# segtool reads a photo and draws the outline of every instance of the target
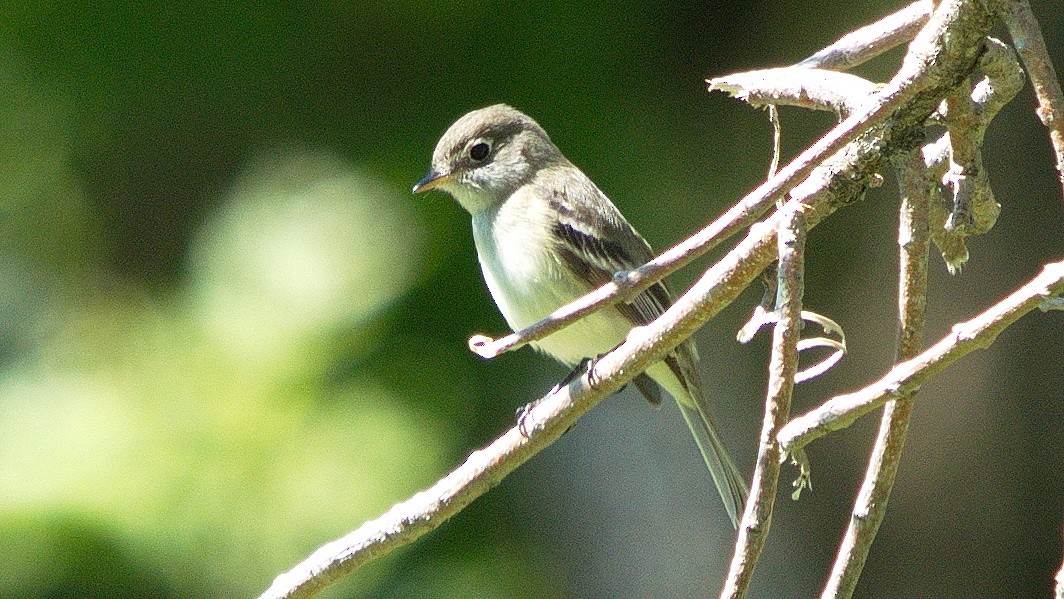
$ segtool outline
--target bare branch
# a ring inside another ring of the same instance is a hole
[[[821,598],[848,599],[853,594],[879,527],[883,520],[901,456],[913,404],[915,391],[886,405],[870,461],[828,581]],[[900,251],[898,307],[899,324],[896,360],[900,361],[914,358],[922,347],[926,305],[928,252],[930,243],[929,218],[928,172],[919,151],[914,151],[897,167],[902,199],[899,222],[899,245]]]
[[[791,397],[798,368],[798,343],[801,337],[802,319],[802,296],[804,292],[804,265],[805,225],[802,206],[792,204],[784,213],[778,238],[778,280],[776,305],[779,316],[774,330],[766,406],[755,469],[750,494],[740,526],[730,569],[721,595],[722,599],[739,599],[747,594],[754,570],[769,531],[781,464],[781,454],[775,435],[789,418]]]
[[[833,112],[837,114],[847,115],[860,108],[880,86],[858,76],[829,70],[791,67],[783,67],[726,75],[708,81],[710,91],[723,91],[755,107],[784,105]]]
[[[831,45],[798,63],[796,66],[806,68],[816,68],[845,71],[861,64],[903,43],[910,41],[924,25],[930,16],[933,6],[931,0],[920,0],[874,23],[847,34]]]
[[[471,455],[470,459],[431,488],[394,507],[383,516],[316,551],[293,570],[278,577],[262,597],[271,599],[308,597],[368,562],[431,531],[573,425],[578,416],[660,359],[736,298],[776,256],[776,234],[780,217],[779,213],[752,227],[746,238],[712,267],[654,323],[632,330],[626,342],[594,363],[593,373],[573,381],[566,387],[535,403],[527,412],[522,427],[515,427],[489,446]],[[888,149],[878,142],[885,134],[876,129],[820,167],[794,192],[785,209],[800,202],[806,209],[806,222],[810,228],[840,207],[853,202],[881,166]],[[907,138],[900,130],[897,136]]]
[[[892,400],[900,399],[916,389],[932,376],[940,372],[961,357],[977,349],[988,347],[1003,330],[1027,313],[1039,307],[1046,300],[1060,295],[1064,290],[1064,262],[1048,263],[1038,276],[975,318],[965,322],[954,325],[951,333],[916,357],[897,365],[881,379],[859,391],[835,397],[812,411],[794,419],[784,427],[779,436],[781,444],[786,452],[802,448],[819,437],[846,427],[862,416]]]
[[[1027,0],[1010,0],[1002,15],[1018,52],[1032,81],[1039,104],[1038,114],[1043,123],[1049,130],[1050,139],[1055,152],[1056,166],[1062,186],[1064,186],[1064,94],[1046,47],[1042,32]]]
[[[513,470],[558,438],[576,422],[580,416],[621,385],[616,384],[593,389],[584,378],[549,393],[526,412],[521,422],[486,447],[470,454],[465,462],[431,487],[394,506],[377,519],[365,523],[355,531],[321,547],[293,569],[277,577],[270,588],[261,595],[259,599],[290,599],[310,597],[366,563],[414,540],[436,528],[475,499],[495,486]]]
[[[468,461],[431,488],[392,508],[383,517],[320,549],[290,572],[279,576],[263,598],[307,597],[368,561],[431,531],[569,428],[583,412],[664,357],[731,302],[760,274],[776,255],[776,235],[782,214],[802,203],[807,226],[811,228],[840,207],[856,199],[877,176],[889,156],[912,149],[922,137],[923,125],[939,101],[974,65],[989,22],[980,3],[953,4],[944,0],[944,5],[910,47],[910,52],[897,76],[861,112],[851,116],[733,208],[725,216],[640,269],[619,278],[625,289],[608,284],[590,296],[599,304],[582,303],[572,312],[584,314],[642,289],[706,251],[708,247],[753,222],[788,190],[792,198],[778,214],[752,226],[744,239],[707,272],[654,323],[634,329],[624,343],[595,362],[589,372],[530,407],[521,424],[487,447],[471,455]],[[540,337],[563,326],[556,317],[531,327]]]
[[[997,40],[988,37],[985,41],[986,51],[980,59],[980,69],[985,76],[968,95],[959,88],[948,96],[948,109],[944,117],[949,132],[923,148],[924,159],[933,180],[942,180],[942,185],[933,185],[930,207],[931,240],[939,249],[950,272],[955,275],[969,259],[966,237],[986,233],[995,223],[1000,209],[994,197],[986,171],[982,167],[981,148],[987,127],[1001,108],[1018,94],[1024,83],[1023,72],[1012,50]]]

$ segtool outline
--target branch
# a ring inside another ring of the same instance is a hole
[[[933,6],[931,0],[920,0],[874,23],[847,34],[834,43],[800,62],[795,66],[805,68],[816,68],[843,71],[851,69],[901,44],[911,40],[925,24],[930,16]]]
[[[792,205],[784,214],[778,238],[778,280],[776,305],[779,315],[774,331],[766,405],[757,460],[748,502],[739,529],[735,550],[721,599],[739,599],[747,595],[756,564],[764,546],[769,531],[777,488],[781,462],[781,452],[776,441],[776,434],[789,418],[791,397],[798,368],[798,347],[802,326],[802,298],[804,291],[804,265],[805,225],[802,205]]]
[[[259,599],[290,599],[310,597],[370,561],[409,543],[434,529],[474,500],[495,486],[513,470],[558,438],[577,422],[580,416],[621,385],[611,385],[595,388],[588,385],[586,377],[571,382],[568,386],[554,390],[525,413],[519,426],[515,426],[486,447],[470,454],[465,462],[431,487],[394,506],[377,519],[365,523],[356,530],[318,549],[293,569],[277,577],[270,588],[261,595]]]
[[[736,298],[774,258],[779,213],[752,227],[746,238],[711,268],[659,318],[647,326],[634,329],[625,343],[596,361],[592,372],[534,403],[526,413],[521,426],[515,427],[484,449],[473,453],[467,461],[430,488],[391,508],[386,514],[340,539],[323,546],[289,572],[278,576],[262,599],[307,598],[366,563],[433,530],[575,424],[580,415],[660,359]],[[810,228],[842,206],[851,203],[863,190],[892,149],[878,141],[886,134],[878,128],[817,169],[796,191],[784,210],[791,209],[799,202],[806,207],[806,223]]]
[[[707,272],[656,321],[632,330],[625,342],[596,361],[590,372],[532,404],[520,423],[488,446],[470,455],[468,460],[430,488],[391,508],[388,512],[351,533],[318,549],[289,572],[279,576],[260,599],[307,598],[364,564],[430,532],[504,478],[510,472],[572,427],[582,414],[662,358],[736,298],[775,257],[775,240],[780,218],[778,214],[752,227],[747,237]],[[801,201],[810,227],[856,198],[883,159],[882,146],[864,140],[819,168],[802,187],[807,194],[788,203],[785,209],[795,210]]]
[[[723,91],[755,107],[787,105],[847,115],[862,107],[879,86],[856,75],[821,69],[789,67],[783,67],[727,75],[709,80],[709,91]]]
[[[883,520],[898,468],[913,405],[914,390],[895,401],[887,403],[869,464],[829,578],[821,597],[847,599],[852,596],[880,525]],[[918,354],[922,346],[925,321],[928,252],[930,243],[929,218],[928,172],[920,152],[915,150],[897,167],[902,199],[899,222],[899,242],[900,252],[898,309],[899,313],[898,345],[896,351],[898,361],[910,359]]]
[[[1002,15],[1016,48],[1032,81],[1039,104],[1038,115],[1049,131],[1051,142],[1055,152],[1056,166],[1062,187],[1064,184],[1064,94],[1049,56],[1040,27],[1027,0],[1010,0]]]
[[[919,351],[926,291],[929,190],[934,186],[927,167],[934,168],[934,180],[945,178],[955,195],[947,220],[944,198],[938,198],[936,230],[941,241],[952,272],[968,258],[963,237],[985,232],[993,225],[998,209],[981,163],[979,148],[988,123],[1022,86],[1023,78],[1011,50],[995,40],[986,39],[987,50],[979,62],[986,77],[970,95],[966,86],[959,86],[948,95],[949,111],[946,122],[950,132],[924,152],[929,165],[925,166],[918,153],[910,154],[906,168],[899,167],[903,186],[902,259],[899,294],[900,330],[898,360],[910,359]],[[896,472],[912,406],[911,398],[888,404],[865,479],[823,597],[851,597],[883,517]],[[874,85],[858,77],[816,69],[792,67],[739,74],[713,80],[713,86],[728,91],[753,104],[785,104],[846,113],[863,104],[863,97]],[[829,50],[870,40],[865,47],[874,47],[883,22],[899,16],[895,15],[849,36],[812,58],[832,55]],[[923,22],[916,4],[903,11],[905,22]],[[737,595],[730,575],[725,594]],[[731,573],[734,577],[740,554],[738,548]],[[945,177],[947,164],[952,165],[949,176]],[[956,245],[958,252],[946,251]],[[815,64],[811,58],[803,64]]]
[[[789,453],[804,447],[821,436],[848,426],[862,416],[892,400],[900,399],[920,387],[927,379],[943,370],[961,357],[977,349],[988,347],[1002,331],[1028,312],[1037,308],[1047,300],[1064,293],[1064,261],[1047,264],[1038,276],[975,318],[953,326],[951,333],[916,357],[897,365],[878,381],[857,392],[835,397],[814,410],[790,421],[780,433],[779,440],[785,451]]]
[[[995,200],[986,171],[982,167],[981,148],[987,128],[1000,109],[1018,94],[1024,83],[1023,72],[1013,51],[998,40],[988,37],[985,41],[986,51],[978,62],[985,77],[974,86],[970,94],[963,94],[959,88],[948,98],[949,109],[943,117],[949,132],[924,147],[923,154],[932,181],[940,180],[943,184],[933,184],[930,205],[931,240],[939,249],[951,274],[956,274],[968,260],[966,237],[986,233],[996,221],[1000,208]]]

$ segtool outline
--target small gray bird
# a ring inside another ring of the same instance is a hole
[[[414,194],[437,188],[451,194],[472,216],[473,235],[483,274],[492,297],[510,327],[517,331],[611,280],[615,272],[637,268],[654,257],[650,247],[594,183],[565,157],[535,121],[510,106],[499,104],[471,112],[457,120],[444,134],[434,150],[430,173],[413,187]],[[652,404],[660,404],[662,387],[676,400],[697,443],[734,526],[747,496],[746,485],[721,439],[696,368],[697,350],[690,339],[633,381]],[[595,312],[532,345],[572,368],[586,358],[598,356],[621,344],[633,327],[649,324],[671,305],[671,295],[663,283],[657,283],[630,302]]]

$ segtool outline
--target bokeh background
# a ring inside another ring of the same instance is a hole
[[[902,2],[622,2],[581,6],[500,2],[296,3],[4,3],[0,16],[0,597],[251,597],[314,549],[429,484],[513,423],[515,409],[546,391],[565,371],[529,349],[485,363],[465,350],[468,335],[506,331],[480,280],[465,213],[444,195],[410,196],[442,131],[465,111],[504,100],[533,115],[659,249],[702,226],[761,180],[768,164],[770,132],[763,113],[703,89],[705,77],[794,62]],[[565,437],[432,535],[366,567],[324,595],[330,597],[638,598],[708,596],[719,591],[734,535],[674,406],[653,410],[627,390],[600,405]],[[1064,313],[1025,316],[988,350],[967,357],[922,391],[897,487],[857,594],[861,597],[1046,597],[1061,555],[1064,502]],[[1064,204],[1028,86],[988,131],[986,160],[1003,212],[993,232],[973,242],[969,267],[953,278],[936,256],[932,268],[929,341],[994,301],[1064,254]],[[885,185],[815,230],[809,242],[808,306],[841,322],[852,351],[834,372],[798,390],[797,411],[868,382],[889,367],[893,351],[897,197],[889,174]],[[820,589],[861,476],[877,418],[813,444],[814,489],[794,503],[783,493],[755,586],[756,597],[811,596]],[[764,389],[767,335],[744,347],[733,339],[761,292],[752,289],[698,335],[704,376],[743,471],[751,471]],[[784,109],[785,151],[791,156],[833,123],[830,116]],[[1064,67],[1064,14],[1052,0],[1033,3],[1059,68]],[[897,64],[898,50],[859,71],[883,81]],[[681,289],[706,266],[704,262],[674,277]]]

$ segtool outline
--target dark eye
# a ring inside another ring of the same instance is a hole
[[[472,145],[469,150],[469,154],[471,159],[477,162],[481,162],[487,158],[490,152],[491,148],[490,144],[484,141],[480,141]]]

